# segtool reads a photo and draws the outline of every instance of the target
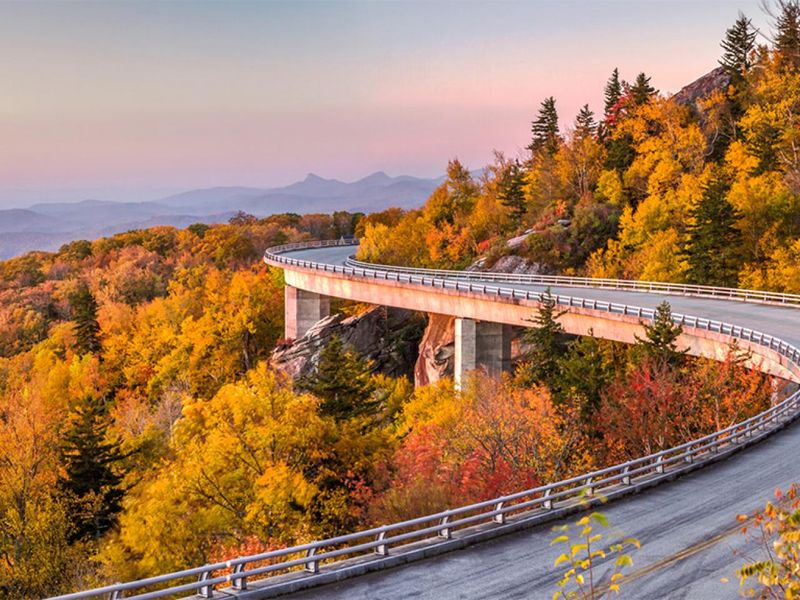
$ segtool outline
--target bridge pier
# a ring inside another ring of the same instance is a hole
[[[285,285],[285,339],[298,339],[304,336],[309,329],[320,320],[330,315],[330,301],[329,297],[295,287],[290,285]]]
[[[483,369],[490,375],[499,377],[502,372],[509,370],[511,355],[511,326],[500,323],[487,322],[464,318],[455,318],[455,341],[454,372],[455,386],[460,389],[467,373],[477,369]]]

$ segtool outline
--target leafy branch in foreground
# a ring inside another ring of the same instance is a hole
[[[577,520],[574,526],[578,532],[574,540],[569,536],[570,524],[564,525],[553,529],[562,533],[551,541],[551,545],[567,543],[569,548],[555,560],[554,567],[565,564],[569,567],[558,582],[559,589],[552,595],[552,600],[570,600],[574,599],[589,600],[597,600],[611,597],[612,593],[619,593],[622,577],[622,569],[633,564],[631,556],[624,551],[631,548],[639,549],[641,545],[636,538],[625,538],[621,541],[608,544],[604,539],[604,534],[595,532],[596,526],[609,527],[608,518],[602,513],[594,512]],[[613,568],[607,582],[603,583],[596,572],[598,562],[614,557]]]
[[[750,587],[743,590],[747,596],[763,599],[796,598],[800,597],[800,501],[797,484],[793,484],[786,493],[776,490],[776,501],[767,503],[764,509],[755,513],[752,517],[752,522],[756,529],[755,539],[761,543],[765,551],[766,559],[747,563],[738,570],[740,585],[743,589],[749,580],[755,580],[759,587]],[[739,515],[736,519],[746,523],[742,528],[742,532],[747,535],[750,527],[747,523],[750,519],[747,515]]]

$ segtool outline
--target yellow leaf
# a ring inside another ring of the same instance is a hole
[[[620,567],[629,566],[633,564],[633,562],[629,555],[622,555],[617,558],[616,563],[615,561],[616,566]]]
[[[565,554],[561,554],[554,562],[554,566],[558,566],[561,564],[570,560],[569,556]]]

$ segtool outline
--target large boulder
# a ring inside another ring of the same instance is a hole
[[[348,317],[342,314],[335,314],[319,321],[301,338],[278,346],[273,352],[270,361],[271,366],[295,379],[307,375],[317,366],[321,352],[334,335],[338,336],[343,342],[371,360],[375,371],[394,377],[402,376],[413,377],[419,344],[425,325],[424,317],[412,311],[388,307],[374,307],[362,314]]]

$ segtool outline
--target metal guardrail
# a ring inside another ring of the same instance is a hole
[[[407,268],[359,261],[351,257],[345,261],[346,266],[356,268],[408,273],[438,277],[468,280],[497,281],[572,287],[584,287],[630,291],[663,293],[737,300],[748,302],[770,303],[800,306],[800,295],[756,290],[660,282],[598,278],[541,275],[475,271],[461,271],[415,268]]]
[[[558,502],[566,503],[613,488],[624,488],[651,477],[692,468],[693,463],[710,462],[723,451],[735,446],[743,446],[780,428],[800,415],[800,391],[785,400],[750,418],[710,434],[653,454],[546,485],[413,519],[332,538],[143,579],[60,596],[52,600],[76,600],[104,597],[114,600],[124,598],[141,600],[192,593],[203,598],[212,598],[216,587],[228,586],[227,595],[247,589],[248,584],[280,572],[304,570],[310,574],[318,573],[323,563],[359,555],[387,555],[391,547],[417,540],[431,538],[451,539],[455,531],[482,524],[503,524],[513,514],[552,511]],[[545,294],[398,271],[331,265],[281,256],[284,252],[304,248],[316,248],[344,245],[340,240],[287,245],[269,249],[264,259],[271,264],[294,266],[375,279],[382,279],[485,294],[503,298],[521,298],[540,301]],[[751,329],[707,319],[683,315],[673,315],[675,322],[716,332],[770,348],[800,367],[800,349],[777,338]],[[560,304],[652,319],[655,310],[626,305],[553,294],[553,299]],[[168,586],[125,597],[126,592],[164,586]]]

